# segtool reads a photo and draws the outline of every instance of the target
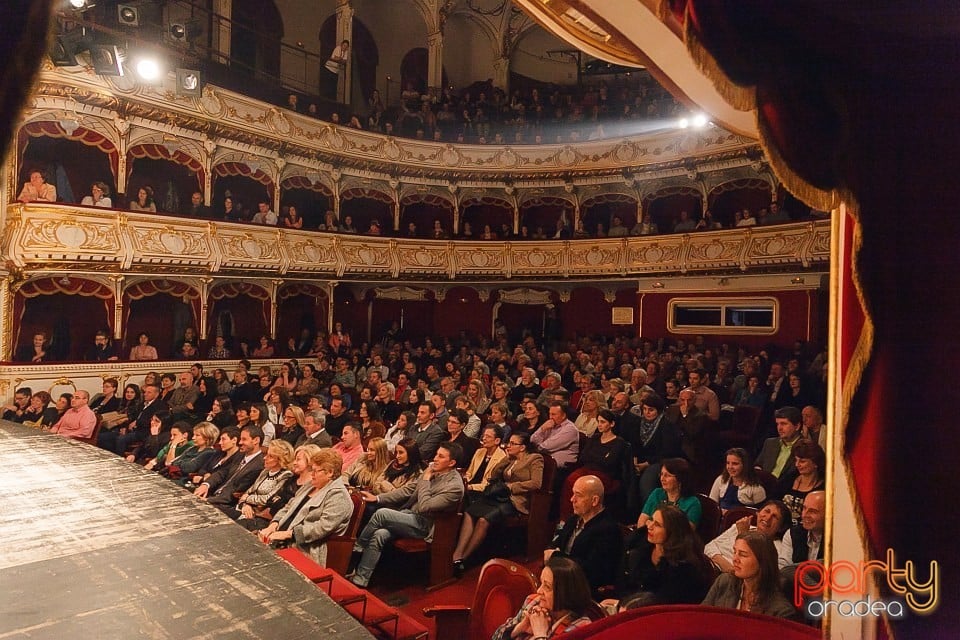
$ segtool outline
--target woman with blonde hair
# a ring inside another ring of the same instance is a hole
[[[318,450],[310,459],[311,481],[309,485],[304,485],[285,507],[275,515],[268,526],[258,532],[262,542],[280,546],[293,545],[323,567],[326,562],[326,539],[332,535],[341,535],[345,533],[354,509],[354,504],[341,478],[342,470],[342,458],[336,451],[327,448]]]
[[[472,401],[475,406],[475,410],[476,414],[481,415],[485,414],[491,402],[487,394],[486,388],[482,381],[477,379],[471,379],[468,383],[466,392],[466,396]]]
[[[593,390],[583,393],[581,411],[575,422],[578,431],[588,437],[593,436],[597,429],[598,423],[598,417],[600,410],[606,408],[603,393],[598,390]]]
[[[293,447],[283,440],[271,440],[264,456],[264,466],[263,470],[247,491],[239,498],[236,507],[224,506],[224,512],[233,519],[252,519],[266,508],[276,511],[287,501],[282,496],[285,485],[293,479],[292,466],[295,454]]]
[[[388,491],[384,484],[386,470],[390,464],[391,460],[386,440],[380,437],[374,437],[369,441],[365,454],[356,460],[344,473],[344,481],[349,486],[369,491],[375,495]]]

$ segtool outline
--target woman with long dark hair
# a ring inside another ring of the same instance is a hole
[[[527,597],[518,613],[498,628],[492,636],[493,640],[551,640],[580,627],[590,624],[591,620],[587,615],[592,604],[590,587],[582,568],[572,559],[554,554],[546,564],[541,573],[539,586],[536,592]]]
[[[749,531],[738,535],[734,546],[733,573],[723,573],[715,580],[702,604],[712,606],[743,610],[770,616],[789,618],[796,616],[796,610],[786,598],[780,589],[777,551],[771,538],[757,531]]]
[[[618,608],[625,609],[654,604],[691,604],[701,602],[709,587],[712,571],[702,553],[700,540],[690,526],[686,515],[675,506],[664,504],[656,509],[644,528],[639,528],[626,540],[626,584],[624,590],[633,594],[620,600]]]
[[[730,448],[725,455],[725,467],[723,473],[716,478],[709,494],[710,498],[719,504],[723,513],[732,508],[743,506],[754,506],[763,502],[766,498],[766,492],[756,477],[751,458],[748,452],[741,448]]]

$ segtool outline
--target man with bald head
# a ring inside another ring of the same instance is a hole
[[[822,560],[824,556],[825,492],[821,490],[809,493],[804,500],[800,524],[792,527],[784,534],[779,553],[779,565],[781,569],[810,560]]]
[[[553,539],[551,547],[544,551],[544,563],[557,553],[575,560],[583,569],[595,595],[599,588],[616,583],[622,543],[618,522],[604,508],[604,490],[602,482],[596,475],[584,475],[575,481],[571,498],[574,514],[563,525]]]
[[[72,395],[71,406],[51,429],[51,431],[65,437],[76,438],[89,438],[93,433],[97,419],[95,414],[89,407],[89,392],[82,390],[78,390]]]

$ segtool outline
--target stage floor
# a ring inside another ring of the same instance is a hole
[[[358,622],[251,535],[218,512],[166,480],[96,448],[0,420],[0,601],[0,638],[167,638],[281,638],[288,640],[326,638],[367,639],[372,637]]]

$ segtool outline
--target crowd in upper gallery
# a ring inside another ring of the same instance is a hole
[[[279,214],[273,211],[272,199],[266,196],[258,199],[255,208],[246,206],[228,192],[218,207],[204,205],[202,193],[194,191],[187,205],[178,212],[168,212],[191,218],[229,221],[293,229],[311,229],[335,233],[414,238],[478,240],[530,240],[610,238],[693,232],[780,224],[824,217],[818,212],[811,212],[797,219],[773,200],[768,207],[760,207],[755,213],[746,207],[734,212],[732,225],[725,225],[716,219],[708,208],[701,216],[692,216],[682,209],[673,224],[664,229],[646,213],[634,223],[623,214],[613,213],[608,216],[608,222],[598,221],[592,229],[587,229],[582,218],[574,223],[564,212],[559,215],[553,228],[545,229],[543,225],[532,226],[522,222],[516,234],[509,222],[498,225],[484,224],[477,229],[467,220],[455,235],[449,225],[438,217],[428,229],[421,229],[411,220],[397,233],[377,219],[372,219],[366,229],[358,228],[349,213],[340,218],[329,208],[318,225],[306,224],[304,216],[293,203],[284,204]],[[22,202],[59,202],[56,187],[48,182],[42,170],[33,168],[17,199]],[[105,208],[125,208],[114,202],[108,183],[97,181],[90,185],[90,194],[83,197],[78,205]],[[144,185],[138,188],[136,196],[128,201],[126,209],[138,212],[162,212],[151,186]]]
[[[686,109],[667,92],[649,78],[643,79],[600,83],[580,87],[543,85],[515,89],[509,95],[489,80],[475,82],[459,92],[447,86],[438,96],[418,90],[411,81],[403,88],[398,106],[386,106],[379,90],[374,90],[364,106],[353,113],[341,114],[336,108],[327,113],[314,102],[304,106],[297,94],[289,93],[285,107],[339,125],[413,139],[486,145],[572,143],[635,135],[652,130],[674,128],[679,119],[687,114]]]

